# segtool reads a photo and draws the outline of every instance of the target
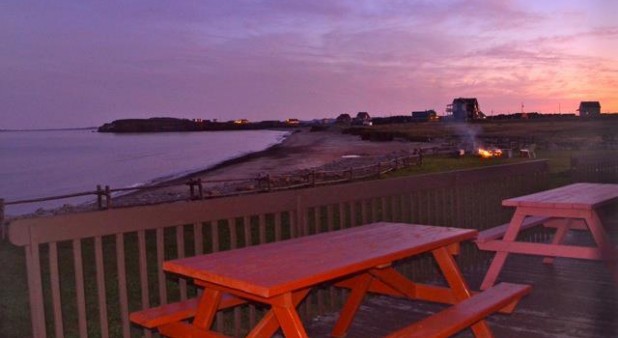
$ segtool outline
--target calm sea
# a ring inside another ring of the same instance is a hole
[[[283,140],[288,132],[266,130],[250,131],[200,132],[171,133],[125,134],[98,133],[92,130],[63,130],[59,131],[0,131],[0,198],[11,201],[43,197],[95,190],[97,184],[108,185],[113,188],[136,186],[163,179],[170,179],[208,168],[220,162],[252,152],[260,151]],[[17,215],[32,212],[39,208],[50,208],[69,203],[74,204],[91,201],[93,197],[11,206],[6,207],[6,215]]]

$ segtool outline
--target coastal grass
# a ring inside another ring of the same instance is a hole
[[[595,142],[618,142],[618,136],[615,131],[618,130],[618,115],[608,115],[598,119],[549,119],[507,120],[501,121],[491,120],[479,121],[471,123],[455,123],[435,122],[377,125],[378,126],[351,128],[358,133],[392,133],[394,137],[398,137],[411,140],[417,139],[422,140],[428,140],[469,137],[510,139],[517,140],[527,140],[542,144],[549,144],[576,149],[584,148]]]

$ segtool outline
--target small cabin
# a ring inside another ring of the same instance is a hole
[[[578,111],[579,111],[579,116],[582,117],[592,117],[599,116],[601,113],[601,106],[599,101],[582,101],[580,104]]]

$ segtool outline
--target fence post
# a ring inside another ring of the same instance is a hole
[[[190,193],[190,200],[194,200],[195,199],[194,194],[195,196],[194,185],[194,181],[193,179],[189,179],[189,181],[187,183],[188,187],[189,185]]]
[[[98,208],[101,209],[103,208],[102,201],[103,196],[103,192],[101,186],[102,185],[97,185],[96,189],[97,199]]]
[[[106,205],[106,209],[110,209],[112,206],[111,194],[111,190],[109,186],[107,185],[106,184],[105,189]]]
[[[0,228],[1,238],[4,240],[6,237],[7,233],[4,222],[4,218],[5,212],[4,213],[5,207],[5,200],[2,198],[0,198]]]
[[[203,191],[203,187],[201,178],[198,178],[197,180],[198,190],[199,198],[200,200],[204,198]]]

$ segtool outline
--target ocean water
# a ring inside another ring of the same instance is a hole
[[[98,184],[114,188],[131,187],[174,178],[205,169],[226,160],[249,153],[263,150],[283,140],[288,132],[271,130],[244,131],[124,134],[98,133],[93,130],[55,130],[51,131],[0,131],[0,198],[10,201],[29,199],[95,190]],[[32,212],[40,208],[51,208],[69,204],[77,204],[92,201],[94,196],[28,204],[6,206],[6,215],[18,215]]]

